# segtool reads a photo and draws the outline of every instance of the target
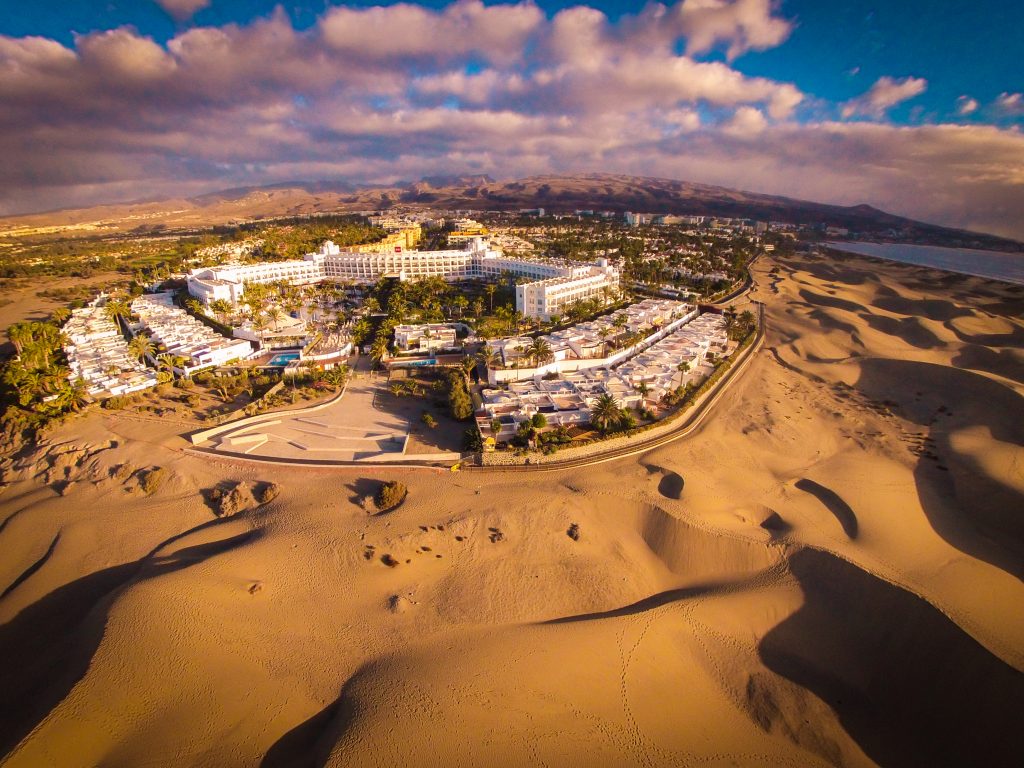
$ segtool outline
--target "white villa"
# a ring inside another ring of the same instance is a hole
[[[633,353],[620,362],[570,371],[553,379],[537,377],[509,383],[507,389],[484,389],[482,409],[475,418],[483,436],[493,435],[496,440],[507,440],[514,436],[519,425],[540,412],[550,426],[583,424],[590,422],[592,404],[604,393],[613,396],[621,407],[638,408],[651,406],[676,387],[704,377],[711,369],[707,362],[709,353],[722,354],[728,345],[724,318],[714,314],[699,315],[691,319],[688,313],[683,323],[639,352]],[[492,432],[491,425],[496,420],[500,427],[497,433]],[[680,362],[688,365],[688,371],[679,371]]]
[[[457,345],[457,334],[455,325],[451,324],[432,323],[428,324],[408,324],[398,325],[394,328],[395,340],[395,345],[399,352],[411,352],[415,351],[430,352],[446,349],[454,349]]]
[[[149,330],[154,341],[164,346],[169,354],[185,357],[188,361],[181,370],[187,375],[197,370],[219,366],[233,360],[245,359],[253,353],[253,345],[245,339],[227,338],[209,328],[173,304],[173,293],[160,293],[140,296],[131,303],[132,311],[140,318],[141,324]]]
[[[69,364],[71,381],[81,378],[85,381],[88,393],[94,396],[122,395],[152,387],[156,384],[156,374],[129,353],[126,341],[116,323],[107,316],[104,307],[95,305],[73,311],[71,316],[62,328],[62,332],[69,339],[65,349]]]

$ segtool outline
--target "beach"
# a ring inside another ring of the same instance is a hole
[[[5,766],[705,765],[817,766],[1016,765],[1024,754],[1024,429],[1024,287],[856,255],[760,257],[749,298],[766,304],[767,340],[691,436],[640,455],[590,467],[532,474],[258,465],[191,453],[180,425],[94,409],[3,461],[0,512],[0,750]],[[394,512],[370,515],[369,496],[390,478],[406,483],[410,495]],[[213,498],[237,486],[242,511],[218,518]],[[141,479],[158,466],[167,479],[150,495]],[[258,500],[268,482],[281,490],[268,504]]]

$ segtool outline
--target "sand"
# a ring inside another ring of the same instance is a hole
[[[851,256],[758,261],[755,297],[768,302],[769,335],[764,348],[694,436],[636,457],[571,471],[536,474],[284,468],[192,455],[174,426],[98,411],[73,421],[5,464],[0,509],[0,750],[8,766],[717,765],[812,766],[1018,765],[1024,757],[1024,398],[1024,290]],[[365,501],[380,480],[396,478],[410,486],[408,500],[390,514],[369,515]],[[209,492],[239,485],[244,511],[217,519]],[[163,467],[169,477],[151,497],[139,490],[139,473]],[[261,507],[252,495],[270,480],[282,486],[279,497]]]

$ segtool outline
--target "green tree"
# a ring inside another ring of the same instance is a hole
[[[527,357],[532,360],[535,366],[543,365],[553,359],[553,355],[550,344],[543,337],[538,337],[532,341],[526,351]]]
[[[686,361],[682,361],[676,366],[676,370],[680,373],[679,386],[682,387],[683,376],[689,372],[691,366],[690,362]]]
[[[597,398],[590,410],[590,423],[604,433],[608,432],[606,431],[621,418],[621,409],[616,399],[608,393],[604,393]]]
[[[155,345],[151,338],[142,334],[138,334],[132,338],[128,345],[129,352],[143,362],[147,356],[152,355],[155,349]]]

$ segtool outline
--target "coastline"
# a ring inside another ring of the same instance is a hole
[[[926,268],[946,273],[981,278],[1014,285],[1024,285],[1024,254],[1005,251],[992,251],[912,244],[865,241],[846,242],[842,241],[827,241],[821,245],[827,249],[886,262]],[[958,256],[981,258],[989,262],[987,266],[968,268],[948,263],[948,260]],[[889,255],[877,252],[880,248],[890,250]],[[898,258],[898,249],[904,249],[904,258]]]

